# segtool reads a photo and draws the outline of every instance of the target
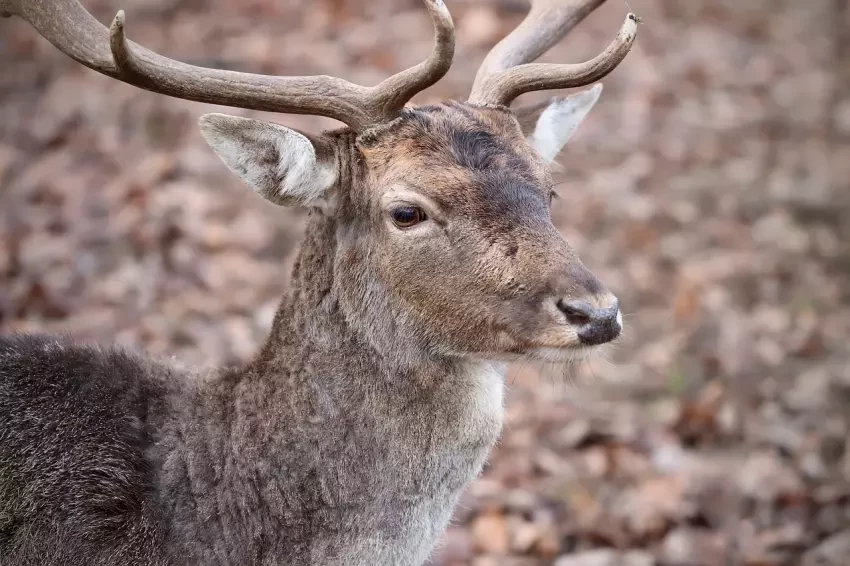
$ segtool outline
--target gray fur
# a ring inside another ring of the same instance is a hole
[[[586,350],[557,305],[574,298],[610,305],[611,296],[582,264],[552,225],[547,201],[552,181],[510,111],[451,103],[408,111],[398,120],[357,140],[348,130],[324,135],[321,162],[334,164],[337,181],[327,194],[334,207],[313,208],[287,297],[282,302],[266,345],[246,367],[201,372],[111,348],[84,347],[64,338],[24,335],[0,338],[0,566],[418,565],[427,559],[462,491],[479,472],[502,424],[502,373],[493,361],[536,355],[569,358]],[[385,209],[401,197],[434,207],[431,223],[407,231],[394,228]]]

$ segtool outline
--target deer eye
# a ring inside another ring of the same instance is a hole
[[[427,216],[421,208],[413,206],[404,206],[392,210],[391,215],[392,220],[396,227],[401,228],[409,228],[427,219]]]

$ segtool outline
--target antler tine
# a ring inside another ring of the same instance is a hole
[[[558,42],[575,26],[602,4],[606,0],[552,1],[529,0],[531,7],[525,19],[508,35],[501,40],[488,54],[476,74],[473,90],[481,84],[488,76],[522,64],[534,61]]]
[[[485,59],[476,76],[469,99],[472,103],[509,105],[518,96],[529,91],[578,87],[597,81],[612,71],[627,55],[635,39],[637,19],[634,14],[628,14],[618,36],[601,54],[587,62],[576,64],[530,64],[537,58],[557,43],[576,25],[606,0],[532,0],[532,6],[527,16],[519,26],[494,47]]]
[[[447,73],[452,63],[455,47],[455,31],[452,18],[443,0],[423,0],[432,18],[435,29],[435,47],[427,60],[413,67],[399,73],[383,81],[373,89],[372,98],[385,115],[393,115],[399,110],[416,94],[434,84]]]
[[[144,89],[182,99],[271,112],[320,115],[336,119],[347,124],[355,131],[361,131],[392,119],[412,96],[441,78],[449,69],[454,49],[454,30],[450,16],[442,0],[424,0],[435,24],[437,38],[436,47],[427,61],[397,74],[374,87],[357,85],[339,78],[327,76],[281,77],[206,68],[187,64],[167,58],[126,39],[124,12],[119,10],[108,31],[75,0],[0,0],[0,16],[18,15],[27,21],[53,45],[80,63],[100,73]]]

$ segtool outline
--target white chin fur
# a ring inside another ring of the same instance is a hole
[[[527,355],[528,358],[540,361],[555,363],[574,363],[583,362],[589,359],[592,354],[599,348],[595,346],[578,346],[570,348],[540,348],[530,351]]]
[[[599,348],[598,346],[576,346],[571,348],[537,348],[526,353],[522,358],[542,362],[561,364],[568,364],[586,362]]]
[[[497,353],[475,354],[475,359],[504,363],[513,363],[527,361],[561,364],[566,364],[581,363],[587,361],[595,353],[600,349],[600,346],[581,346],[559,348],[547,347],[533,349],[521,354],[515,353]]]

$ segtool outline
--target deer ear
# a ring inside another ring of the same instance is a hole
[[[564,97],[556,97],[544,104],[518,109],[516,115],[521,126],[528,136],[528,141],[547,162],[552,162],[575,132],[596,102],[602,91],[602,84],[598,83],[590,89]]]
[[[276,204],[288,206],[295,205],[321,206],[326,203],[329,189],[335,183],[337,176],[336,162],[332,148],[320,139],[312,139],[301,133],[279,125],[256,120],[220,114],[206,114],[200,118],[199,124],[203,136],[227,167],[263,197]]]

